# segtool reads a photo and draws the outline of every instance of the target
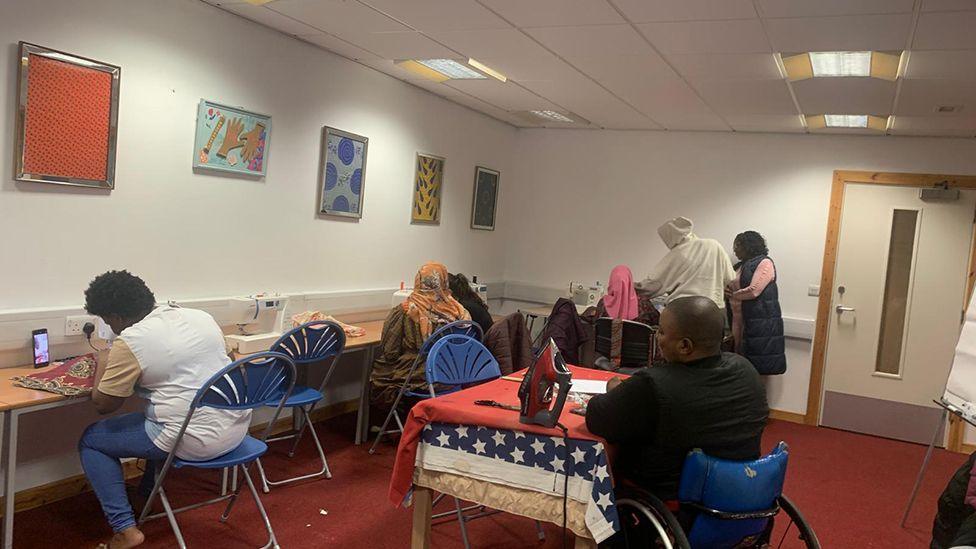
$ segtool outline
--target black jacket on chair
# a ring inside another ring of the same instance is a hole
[[[586,425],[591,432],[620,447],[613,471],[663,499],[676,498],[684,458],[691,449],[699,448],[709,455],[723,459],[752,460],[760,457],[762,433],[768,417],[765,389],[756,370],[741,356],[729,352],[684,364],[668,363],[643,369],[606,394],[593,396],[587,406]]]

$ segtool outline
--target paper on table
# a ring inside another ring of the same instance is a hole
[[[603,380],[577,379],[573,379],[570,391],[573,392],[588,394],[603,394],[607,392],[607,381]]]

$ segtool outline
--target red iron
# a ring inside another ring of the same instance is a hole
[[[541,425],[547,427],[554,427],[558,422],[564,405],[572,384],[571,374],[554,341],[550,338],[548,344],[544,347],[535,363],[527,369],[519,388],[520,410],[520,423]],[[554,396],[554,387],[558,391]]]

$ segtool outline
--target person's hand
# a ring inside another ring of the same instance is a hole
[[[242,119],[236,118],[228,121],[226,132],[221,146],[217,153],[218,157],[225,159],[230,150],[243,146],[240,136],[244,126]]]
[[[622,383],[623,379],[617,376],[615,376],[607,381],[607,392],[611,391]]]
[[[240,137],[245,141],[244,148],[242,152],[242,159],[247,163],[258,155],[258,148],[260,144],[260,138],[265,129],[265,128],[262,124],[258,123],[249,131]]]
[[[730,299],[732,296],[733,292],[730,286],[726,286],[724,289],[724,296],[726,300]]]

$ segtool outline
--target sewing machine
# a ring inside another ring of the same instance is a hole
[[[474,281],[469,283],[469,285],[474,292],[481,298],[484,303],[488,304],[488,288],[486,284],[477,283],[477,277],[473,277]],[[394,307],[404,302],[412,292],[412,288],[402,288],[394,292],[391,303],[391,307]]]
[[[253,296],[233,297],[228,300],[229,315],[230,323],[236,325],[238,333],[225,336],[226,340],[240,353],[245,354],[258,352],[267,350],[270,346],[286,329],[285,309],[288,301],[288,297],[280,294],[258,294]]]
[[[585,307],[596,306],[601,298],[605,295],[605,290],[601,282],[597,281],[595,285],[591,286],[587,286],[580,282],[571,282],[569,290],[570,297],[576,305]]]
[[[534,364],[528,368],[522,379],[518,392],[520,403],[520,423],[535,424],[553,428],[559,420],[564,404],[572,385],[571,374],[554,341],[550,338],[548,344],[543,348]]]

